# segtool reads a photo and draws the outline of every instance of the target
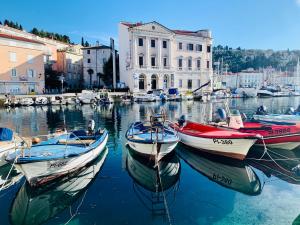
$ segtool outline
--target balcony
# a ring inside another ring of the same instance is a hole
[[[21,76],[19,77],[19,81],[28,81],[28,77],[23,75],[24,76]]]
[[[182,67],[178,67],[178,70],[181,71],[182,71]]]
[[[151,66],[151,69],[158,69],[160,67],[156,66]]]
[[[146,69],[146,66],[144,65],[139,65],[139,68],[142,69]]]
[[[163,66],[164,69],[170,69],[170,66]]]
[[[192,67],[188,67],[188,70],[191,71],[192,69]]]

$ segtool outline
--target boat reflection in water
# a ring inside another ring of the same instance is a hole
[[[16,184],[20,181],[23,176],[21,172],[20,172],[14,168],[13,168],[11,172],[10,171],[11,167],[10,163],[0,167],[0,190],[3,191]],[[7,178],[8,173],[10,175]],[[10,174],[9,173],[10,172]]]
[[[261,149],[254,149],[257,151],[252,151],[249,155],[248,163],[252,166],[258,169],[264,173],[268,177],[274,176],[280,179],[289,183],[296,184],[300,184],[300,148],[292,150],[282,149],[268,149],[267,154]]]
[[[189,149],[182,145],[181,144],[177,150],[178,155],[188,164],[197,171],[209,178],[211,180],[223,186],[248,195],[259,195],[262,190],[262,186],[259,178],[255,172],[246,162],[229,158],[212,155],[208,153],[202,152],[195,152]]]
[[[175,195],[178,189],[179,185],[180,169],[181,167],[179,159],[176,154],[172,154],[165,157],[158,162],[158,165],[148,159],[142,158],[131,150],[128,150],[127,158],[126,163],[127,170],[129,174],[133,180],[133,187],[134,191],[138,198],[147,209],[150,210],[153,216],[166,216],[168,212],[168,208],[175,200]]]
[[[88,187],[97,175],[103,164],[108,153],[108,149],[105,149],[93,163],[81,169],[67,178],[37,189],[31,188],[29,184],[25,183],[18,192],[16,197],[13,202],[10,211],[10,220],[12,225],[23,224],[23,225],[30,224],[40,224],[44,223],[55,216],[69,206],[71,211],[76,211],[71,208],[73,203],[81,196],[85,196],[84,192],[86,192]]]

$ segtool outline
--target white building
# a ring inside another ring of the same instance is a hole
[[[112,50],[111,47],[103,45],[97,45],[95,46],[82,48],[83,52],[83,72],[84,86],[87,88],[97,87],[101,85],[102,85],[101,79],[100,78],[100,74],[103,74],[103,70],[104,64],[108,61],[112,54]]]
[[[120,70],[120,82],[124,82],[133,92],[147,91],[153,89],[167,89],[171,87],[175,87],[182,91],[189,90],[193,90],[197,88],[211,80],[212,72],[212,39],[210,30],[189,31],[177,30],[171,30],[156,22],[144,23],[131,23],[121,22],[119,25],[119,48]]]

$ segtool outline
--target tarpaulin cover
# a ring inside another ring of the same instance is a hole
[[[13,136],[13,131],[11,129],[5,128],[0,128],[0,141],[8,141],[12,140]]]

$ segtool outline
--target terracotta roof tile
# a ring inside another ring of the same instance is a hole
[[[33,43],[45,45],[43,43],[38,41],[27,38],[22,37],[18,36],[12,35],[1,33],[0,34],[0,38],[12,39],[20,41],[28,42]]]

